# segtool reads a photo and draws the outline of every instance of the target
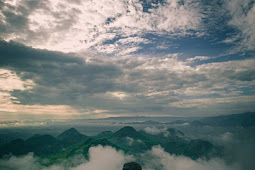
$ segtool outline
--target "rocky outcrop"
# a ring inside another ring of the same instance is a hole
[[[128,162],[130,163],[125,163],[122,170],[142,170],[142,168],[138,163],[134,162]]]

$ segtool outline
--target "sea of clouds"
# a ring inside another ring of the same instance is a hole
[[[123,151],[118,151],[114,148],[107,146],[104,147],[100,145],[95,147],[91,147],[89,151],[89,160],[86,160],[83,156],[79,156],[75,157],[70,160],[69,164],[63,162],[58,164],[47,167],[43,166],[39,163],[39,159],[31,153],[27,155],[19,157],[13,156],[11,158],[4,160],[5,159],[0,160],[0,169],[5,170],[9,170],[13,169],[18,170],[36,170],[40,169],[45,170],[64,170],[62,169],[71,170],[121,170],[124,163],[132,161],[136,161],[135,157],[131,155],[125,155]],[[145,153],[141,154],[139,159],[142,163],[143,169],[146,170],[210,170],[238,170],[241,168],[237,165],[227,165],[223,160],[219,159],[204,160],[204,159],[193,160],[187,157],[181,156],[172,155],[164,151],[162,147],[158,146],[154,146],[151,150]],[[76,167],[70,167],[70,165],[74,166]]]

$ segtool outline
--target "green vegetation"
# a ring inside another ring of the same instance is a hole
[[[155,145],[159,145],[164,148],[166,152],[178,155],[184,155],[194,159],[201,157],[209,158],[211,156],[217,156],[218,151],[214,145],[207,141],[198,139],[194,140],[188,138],[180,131],[172,128],[166,129],[165,133],[154,134],[154,135],[146,133],[143,131],[136,131],[133,127],[127,126],[114,133],[107,131],[101,133],[93,137],[89,137],[78,132],[76,129],[72,128],[60,134],[56,138],[50,135],[34,135],[26,140],[18,139],[12,141],[0,147],[0,157],[10,154],[17,155],[23,155],[32,152],[41,158],[40,161],[42,165],[49,165],[61,162],[78,155],[81,155],[88,159],[89,148],[100,145],[105,146],[110,146],[118,150],[121,150],[129,154],[138,155],[149,150]]]

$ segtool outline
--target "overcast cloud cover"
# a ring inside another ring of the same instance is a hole
[[[254,1],[222,0],[158,0],[143,1],[135,0],[93,0],[89,1],[51,0],[44,1],[30,0],[0,0],[0,118],[7,118],[25,115],[49,116],[48,115],[94,118],[114,116],[132,116],[136,115],[159,116],[205,116],[246,112],[255,110],[253,105],[255,101],[255,60],[254,56],[255,52],[255,8]]]

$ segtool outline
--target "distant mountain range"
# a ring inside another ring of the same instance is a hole
[[[122,128],[114,133],[110,131],[106,131],[99,134],[97,136],[89,137],[80,133],[74,128],[69,129],[56,137],[49,135],[35,135],[25,140],[21,139],[17,139],[0,146],[0,156],[2,157],[9,154],[16,155],[24,155],[30,152],[34,152],[34,154],[40,157],[44,165],[49,165],[60,162],[61,160],[73,157],[73,156],[81,154],[88,158],[88,152],[90,147],[99,145],[106,146],[110,146],[129,154],[138,155],[149,150],[156,145],[161,145],[168,153],[179,155],[184,155],[194,159],[202,157],[210,158],[212,156],[220,156],[220,149],[207,141],[199,139],[194,140],[187,137],[181,131],[171,128],[167,129],[167,134],[157,134],[155,135],[149,134],[143,131],[136,131],[132,126],[127,126]]]
[[[210,126],[217,127],[215,126],[224,127],[248,127],[255,126],[255,112],[249,112],[247,113],[238,114],[226,115],[211,117],[202,118],[198,118],[195,120],[191,120],[188,118],[187,117],[185,121],[182,117],[182,120],[176,120],[168,122],[165,122],[165,121],[169,120],[167,119],[166,118],[164,122],[157,121],[152,120],[140,121],[126,122],[122,122],[119,124],[136,125],[187,125],[199,127],[206,126]]]
[[[248,113],[237,114],[227,115],[212,117],[204,118],[200,120],[203,124],[210,126],[237,126],[246,127],[255,126],[255,112],[246,112]]]
[[[98,120],[105,120],[126,121],[151,121],[149,120],[158,121],[169,121],[184,120],[188,120],[186,119],[193,121],[191,120],[196,120],[202,118],[200,117],[155,117],[139,116],[132,117],[128,116],[124,116],[126,117],[120,116],[122,117],[111,117],[100,119]]]

